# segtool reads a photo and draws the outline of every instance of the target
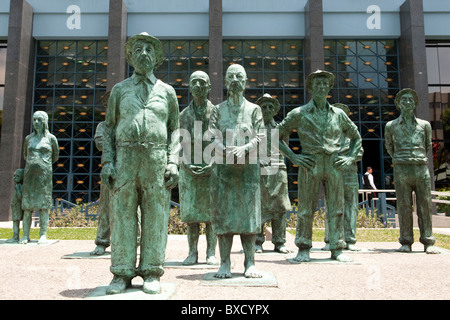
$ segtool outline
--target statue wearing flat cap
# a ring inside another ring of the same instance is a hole
[[[172,133],[179,128],[179,109],[175,90],[170,86],[157,79],[153,72],[163,61],[162,45],[158,39],[145,33],[130,37],[125,46],[126,60],[134,69],[133,75],[113,87],[109,98],[104,137],[102,163],[102,180],[111,190],[111,271],[114,277],[107,290],[107,294],[123,293],[131,284],[131,279],[136,276],[144,278],[143,291],[152,294],[161,292],[160,278],[164,272],[163,267],[165,256],[170,205],[170,191],[178,182],[177,153],[176,141],[172,141]],[[137,267],[137,209],[139,205],[141,212],[141,235],[139,263]]]
[[[279,152],[278,148],[273,148],[272,139],[277,139],[273,134],[277,125],[274,118],[280,108],[280,104],[277,99],[266,93],[255,102],[260,106],[262,113],[266,131],[266,137],[267,157],[270,158],[269,164],[260,158],[260,164],[266,171],[260,177],[261,199],[261,231],[257,236],[255,246],[255,253],[262,253],[265,239],[264,225],[269,222],[271,223],[272,233],[272,242],[274,245],[274,251],[285,254],[292,252],[285,246],[286,240],[286,212],[292,208],[288,194],[288,186],[287,171],[283,155]]]

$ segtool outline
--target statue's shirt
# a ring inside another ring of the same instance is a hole
[[[387,123],[385,129],[385,143],[387,151],[391,155],[394,164],[426,164],[428,161],[427,153],[432,149],[431,134],[431,126],[429,122],[424,120],[418,119],[414,117],[412,122],[412,126],[408,126],[404,118],[401,116]]]
[[[133,76],[115,85],[111,93],[108,104],[108,111],[106,117],[106,126],[110,133],[106,133],[103,139],[104,147],[104,162],[112,161],[114,157],[114,153],[115,147],[139,147],[150,148],[154,147],[167,149],[170,156],[173,150],[170,144],[171,133],[179,127],[179,110],[175,90],[170,86],[155,78],[153,74],[148,77],[139,76],[133,73]],[[177,162],[173,155],[173,161],[169,159],[169,162]]]
[[[333,107],[327,102],[326,109],[326,113],[321,113],[312,99],[308,104],[294,109],[287,114],[285,118],[277,127],[280,131],[280,137],[288,137],[293,130],[296,129],[302,148],[302,153],[306,155],[310,155],[322,153],[329,154],[335,154],[342,150],[342,141],[341,137],[343,133],[351,139],[360,139],[358,130],[356,126],[341,109]]]

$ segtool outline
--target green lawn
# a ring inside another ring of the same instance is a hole
[[[47,236],[49,239],[70,240],[95,240],[97,228],[84,227],[86,228],[49,228]],[[357,236],[358,242],[398,242],[399,234],[399,229],[383,229],[359,228],[357,231]],[[435,233],[434,236],[436,239],[436,246],[450,250],[450,236]],[[324,237],[324,229],[314,229],[313,236],[313,241],[323,241]],[[0,228],[0,239],[8,239],[12,237],[12,229],[4,228]],[[39,228],[31,228],[31,239],[39,239]],[[414,232],[416,242],[419,238],[419,232],[416,228]],[[288,229],[289,232],[295,235],[295,229]]]

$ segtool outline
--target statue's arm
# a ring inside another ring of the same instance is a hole
[[[114,165],[115,151],[114,144],[115,146],[115,129],[117,121],[117,116],[119,108],[120,97],[119,96],[119,90],[116,85],[112,90],[109,99],[107,113],[106,111],[105,123],[103,127],[103,145],[102,164],[104,165],[109,163]]]
[[[60,152],[58,143],[57,139],[53,134],[51,137],[52,159],[52,162],[55,163],[59,158],[59,152]]]
[[[165,175],[166,183],[165,184],[166,188],[171,189],[177,185],[178,181],[178,156],[180,149],[180,145],[179,140],[177,136],[177,132],[179,128],[179,108],[178,103],[175,91],[171,86],[168,91],[167,102],[168,100],[168,116],[167,127],[168,135],[167,147],[168,157],[166,169],[164,175]]]
[[[392,132],[391,124],[389,123],[387,123],[385,127],[385,146],[388,153],[392,158],[394,155],[393,137]]]
[[[430,123],[427,120],[425,127],[425,139],[426,146],[425,144],[426,153],[428,154],[432,149],[432,131]]]

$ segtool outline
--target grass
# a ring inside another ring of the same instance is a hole
[[[96,236],[97,228],[93,227],[73,228],[64,228],[49,228],[46,236],[50,239],[69,240],[94,240]],[[399,229],[385,228],[387,229],[359,228],[357,231],[357,238],[358,242],[398,242],[399,234]],[[434,233],[436,241],[435,245],[442,248],[450,250],[450,236]],[[323,241],[325,231],[321,228],[316,228],[313,232],[313,241]],[[12,237],[12,229],[4,228],[0,228],[0,239],[8,239]],[[39,228],[31,228],[30,235],[32,239],[39,239]],[[419,240],[419,230],[415,228],[414,233],[415,242]],[[287,229],[291,234],[295,235],[295,229]]]
[[[358,242],[398,242],[399,236],[399,229],[387,228],[380,229],[368,228],[358,228],[356,233]],[[435,246],[450,250],[450,236],[436,233],[432,234],[436,238]],[[312,241],[323,241],[325,233],[325,229],[314,229],[313,234]],[[415,241],[419,241],[420,234],[418,229],[414,229],[414,237]],[[295,235],[295,229],[287,229],[291,234]]]

